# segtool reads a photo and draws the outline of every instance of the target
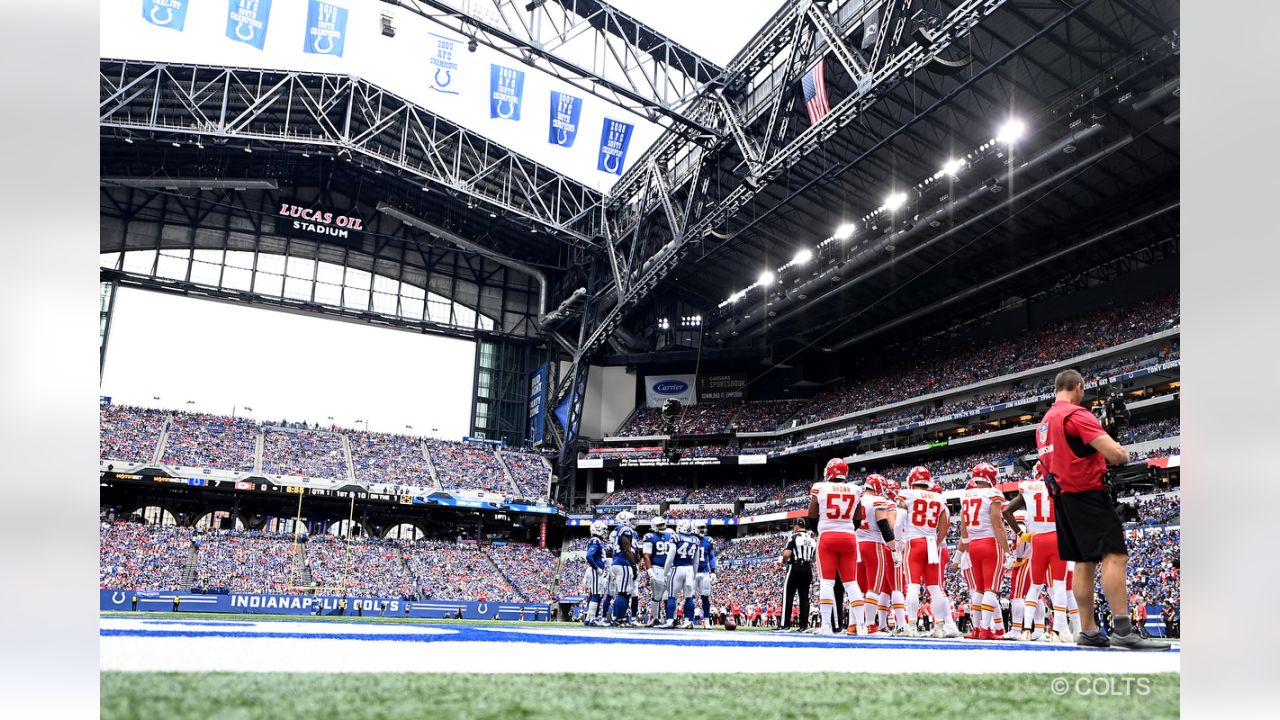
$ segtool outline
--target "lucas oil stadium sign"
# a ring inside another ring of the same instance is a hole
[[[281,203],[277,216],[276,227],[280,234],[295,237],[332,242],[359,248],[362,240],[363,221],[360,217],[350,214],[340,214],[290,203]]]

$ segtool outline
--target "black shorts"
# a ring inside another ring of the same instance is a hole
[[[1122,524],[1109,494],[1104,489],[1083,492],[1063,493],[1054,498],[1058,548],[1061,559],[1065,561],[1088,562],[1099,562],[1105,554],[1127,554]]]

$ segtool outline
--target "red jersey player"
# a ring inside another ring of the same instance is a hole
[[[1032,477],[1018,484],[1019,495],[1012,500],[1004,511],[1006,519],[1014,518],[1013,513],[1025,509],[1027,517],[1020,536],[1030,541],[1031,547],[1028,576],[1030,586],[1025,597],[1026,608],[1039,604],[1039,598],[1046,585],[1050,585],[1050,596],[1053,606],[1053,633],[1048,636],[1051,641],[1074,643],[1068,620],[1068,602],[1067,563],[1059,558],[1053,500],[1044,481],[1046,471],[1043,463],[1037,463]],[[1029,624],[1024,616],[1023,628],[1028,628]],[[1016,594],[1010,601],[1018,602]]]
[[[819,593],[822,618],[818,634],[834,634],[834,585],[837,571],[842,579],[845,592],[851,606],[850,625],[858,635],[869,635],[864,605],[864,595],[857,581],[857,548],[855,532],[862,519],[861,488],[848,482],[848,465],[842,458],[834,458],[826,464],[823,481],[813,484],[808,515],[811,521],[817,521],[820,578]],[[893,540],[892,531],[885,519],[879,523],[887,540]]]
[[[977,620],[974,631],[967,636],[971,639],[998,639],[1004,632],[998,593],[1004,569],[1005,557],[1009,551],[1004,522],[1001,512],[1004,500],[999,490],[994,487],[997,475],[996,467],[984,462],[976,465],[971,472],[974,489],[967,489],[962,499],[962,516],[960,550],[968,552],[975,584],[970,589],[982,592],[981,605],[973,608]]]
[[[933,637],[959,637],[960,633],[954,628],[944,629],[942,620],[950,616],[949,602],[941,588],[943,573],[943,560],[941,552],[950,523],[949,512],[941,495],[933,492],[931,475],[925,467],[914,467],[908,477],[908,486],[898,496],[900,534],[899,539],[902,550],[902,564],[907,573],[906,610],[908,617],[916,618],[920,604],[920,589],[923,584],[929,593],[932,616],[939,619],[931,633]],[[906,635],[914,635],[913,631],[909,626]]]
[[[891,575],[894,569],[891,552],[878,527],[866,521],[856,530],[859,558],[857,579],[865,597],[864,604],[867,614],[870,634],[876,634],[881,627],[887,628],[887,618],[890,602]],[[889,492],[887,479],[880,475],[874,474],[867,477],[863,484],[861,500],[863,517],[877,521],[884,519],[892,522],[893,503],[888,499]]]

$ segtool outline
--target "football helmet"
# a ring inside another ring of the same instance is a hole
[[[590,532],[592,536],[602,538],[606,536],[608,532],[608,524],[603,520],[594,520],[590,526]]]
[[[653,517],[650,522],[651,529],[660,532],[666,530],[666,521],[661,517]]]
[[[891,479],[886,479],[886,485],[887,499],[894,501],[896,501],[901,490],[900,484],[896,481]]]
[[[915,466],[910,472],[908,476],[908,485],[911,487],[923,486],[927,487],[931,483],[932,479],[930,471],[923,466]]]
[[[842,458],[837,457],[829,460],[824,469],[824,480],[828,481],[843,480],[847,479],[849,472],[847,462]]]
[[[685,519],[678,519],[676,525],[676,532],[680,534],[690,534],[691,525],[689,520]]]
[[[976,483],[974,478],[971,477],[966,483],[964,488],[966,491],[975,489],[978,487]]]
[[[629,527],[633,527],[635,522],[635,514],[629,511],[623,510],[624,511],[619,511],[615,517],[616,523],[620,526],[624,525]]]
[[[1034,480],[1043,482],[1047,479],[1048,473],[1047,469],[1043,461],[1039,460],[1036,464],[1033,470],[1032,476]]]
[[[971,471],[971,477],[975,480],[984,481],[993,486],[995,485],[998,472],[994,466],[986,462],[981,462],[974,466]]]
[[[945,491],[939,481],[933,480],[929,488],[930,491],[939,494],[941,494]]]
[[[889,497],[888,482],[884,476],[878,474],[872,474],[867,477],[863,486],[865,492],[882,497]]]
[[[705,536],[707,532],[707,523],[703,520],[692,521],[692,529],[694,533],[699,536]]]

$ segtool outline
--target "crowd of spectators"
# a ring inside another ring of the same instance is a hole
[[[102,404],[100,408],[100,459],[132,463],[144,463],[152,461],[165,421],[167,411],[130,406]]]
[[[493,447],[484,443],[429,439],[425,442],[442,488],[477,489],[510,496],[511,490],[506,480]]]
[[[1128,589],[1141,603],[1163,605],[1177,609],[1180,605],[1180,533],[1179,529],[1144,528],[1126,531],[1126,542],[1129,550],[1128,573]]]
[[[544,602],[550,599],[551,591],[558,561],[557,556],[547,549],[515,544],[495,544],[485,545],[482,550],[487,554],[494,564],[514,587],[518,595],[506,599],[512,600],[521,599],[528,602]]]
[[[117,521],[100,523],[100,587],[127,590],[176,590],[180,588],[192,545],[192,531],[188,528]]]
[[[550,469],[540,456],[529,453],[511,453],[503,452],[502,457],[516,486],[518,496],[525,498],[544,498],[548,497],[550,478]]]
[[[770,431],[779,427],[806,404],[806,400],[762,400],[758,401],[726,401],[703,403],[687,406],[679,420],[678,428],[679,434],[690,435],[722,434],[732,432],[755,432]],[[641,405],[618,432],[618,436],[646,436],[663,434],[660,409]]]
[[[345,595],[411,599],[415,590],[414,580],[404,560],[405,551],[398,542],[371,537],[352,537],[349,542],[344,538],[327,535],[310,536],[305,546],[306,559],[313,583],[328,589],[345,588]]]
[[[281,534],[256,531],[222,531],[218,530],[196,536],[194,541],[198,548],[195,587],[199,589],[225,588],[232,593],[288,593],[291,584],[301,582],[297,561],[299,551],[292,534]]]
[[[614,491],[606,496],[596,505],[655,505],[669,499],[682,502],[689,492],[688,488],[683,485],[672,483],[663,483],[639,481],[635,482],[628,482],[624,480]]]
[[[1180,454],[1180,448],[1173,446],[1164,446],[1162,447],[1150,448],[1140,452],[1130,451],[1130,463],[1168,457]]]
[[[348,480],[347,458],[340,434],[326,431],[302,430],[289,431],[266,428],[264,437],[262,469],[264,473],[338,480]]]
[[[1138,424],[1124,430],[1118,440],[1123,444],[1132,444],[1176,436],[1180,436],[1180,416],[1161,420]]]
[[[174,412],[166,436],[161,462],[168,465],[219,469],[242,472],[253,471],[260,427],[251,419],[196,413]]]
[[[1136,499],[1132,503],[1138,513],[1140,522],[1147,525],[1157,525],[1175,522],[1180,518],[1180,493],[1174,492]]]
[[[518,597],[517,592],[506,578],[497,572],[493,564],[476,544],[424,539],[405,543],[407,562],[422,599],[441,599],[474,601],[509,600]]]
[[[684,502],[688,504],[718,504],[733,503],[740,498],[757,499],[767,494],[769,490],[743,483],[725,483],[727,484],[710,485],[691,490],[686,496]]]
[[[357,432],[348,432],[347,436],[356,480],[372,483],[384,483],[420,487],[430,487],[434,485],[424,456],[421,438],[397,434]]]

